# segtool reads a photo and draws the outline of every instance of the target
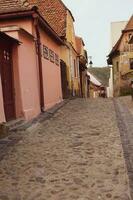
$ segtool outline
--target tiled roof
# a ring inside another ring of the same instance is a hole
[[[109,55],[110,56],[114,54],[119,48],[119,46],[123,37],[123,36],[126,30],[127,31],[131,31],[129,30],[133,29],[133,15],[132,15],[127,24],[124,30],[123,30],[121,35],[119,39],[115,45],[112,49]]]
[[[0,0],[0,13],[4,13],[18,11],[22,11],[30,9],[34,6],[37,6],[39,12],[42,16],[48,23],[59,36],[65,36],[66,34],[66,24],[67,8],[61,0]]]
[[[31,7],[29,3],[28,4],[27,0],[0,0],[0,13],[4,13],[16,11],[22,11],[31,9]]]
[[[132,15],[125,28],[124,31],[127,31],[133,29],[133,15]]]
[[[107,56],[110,56],[114,54],[118,49],[121,42],[122,36],[123,38],[123,33],[122,33],[119,39],[115,45],[112,49],[109,55]]]
[[[81,54],[82,40],[81,38],[76,36],[75,38],[76,42],[76,49],[78,54],[80,55]]]
[[[38,7],[39,11],[39,12],[44,18],[53,29],[59,36],[65,36],[66,32],[66,23],[67,9],[66,7],[61,0],[30,0],[26,0],[32,5],[36,5]]]
[[[77,36],[75,37],[76,43],[76,50],[78,54],[81,54],[82,46],[84,46],[84,43],[82,38]]]

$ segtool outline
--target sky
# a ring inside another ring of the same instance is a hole
[[[89,56],[92,56],[93,66],[100,67],[106,66],[107,65],[106,61],[106,57],[108,54],[110,50],[111,37],[110,36],[110,28],[111,22],[120,21],[127,21],[133,14],[133,0],[62,0],[65,4],[71,11],[75,19],[75,29],[76,35],[77,35],[81,36],[84,40],[86,47]]]

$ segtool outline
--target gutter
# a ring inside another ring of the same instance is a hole
[[[45,31],[48,32],[51,36],[55,38],[57,42],[61,45],[65,45],[65,43],[63,41],[57,34],[49,25],[40,15],[37,11],[39,23],[44,26]]]
[[[44,104],[44,92],[43,77],[42,62],[41,51],[41,47],[40,34],[38,24],[38,18],[35,17],[34,19],[34,23],[36,34],[36,39],[37,37],[36,42],[35,46],[36,44],[37,46],[37,54],[38,58],[39,72],[39,77],[40,93],[40,107],[42,112],[44,112],[45,107]]]
[[[35,5],[32,9],[24,11],[19,11],[4,13],[0,14],[0,20],[10,19],[13,18],[11,19],[16,18],[14,19],[25,17],[29,17],[34,18],[34,15],[37,15],[38,17],[38,22],[40,22],[41,26],[42,24],[45,29],[45,31],[49,33],[60,45],[65,45],[65,43],[63,41],[58,35],[50,26],[46,21],[40,14],[38,11],[38,9]]]
[[[30,9],[30,10],[23,11],[19,11],[4,13],[0,14],[0,19],[4,19],[3,20],[5,19],[18,18],[32,16],[32,15],[35,11]]]

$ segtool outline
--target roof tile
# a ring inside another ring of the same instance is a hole
[[[124,31],[127,31],[133,29],[133,15],[132,15],[125,28]]]
[[[61,0],[30,0],[26,0],[32,5],[36,5],[38,8],[40,13],[49,24],[59,36],[65,36],[66,32],[66,21],[67,9]]]
[[[48,23],[59,36],[65,36],[66,34],[66,22],[67,10],[68,10],[64,4],[61,0],[0,0],[0,13],[5,13],[9,12],[22,11],[30,9],[34,6],[37,6],[39,12],[42,16]]]
[[[81,52],[81,46],[82,42],[81,38],[76,36],[75,38],[76,42],[76,49],[78,54],[82,53]]]
[[[4,13],[16,11],[20,11],[27,10],[31,8],[30,4],[26,1],[28,0],[0,0],[0,13]]]

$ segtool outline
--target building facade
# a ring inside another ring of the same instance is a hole
[[[59,36],[63,41],[66,44],[61,46],[61,55],[62,65],[61,65],[63,77],[62,78],[63,91],[67,91],[62,93],[64,97],[75,96],[80,96],[81,94],[80,80],[79,69],[79,63],[78,54],[76,50],[75,32],[74,27],[74,18],[71,12],[64,4],[61,0],[57,0],[53,1],[49,0],[46,0],[41,2],[41,4],[37,3],[40,11],[47,21],[51,26],[53,29]],[[64,82],[64,77],[66,73],[66,77]],[[49,7],[50,9],[47,8]],[[66,81],[67,78],[67,83]]]
[[[126,26],[128,21],[118,21],[116,22],[112,22],[111,25],[111,45],[110,45],[112,50],[112,48],[113,48],[120,37],[121,35],[122,29],[123,31]]]
[[[133,34],[133,16],[132,16],[126,26],[124,30],[123,30],[119,39],[113,48],[109,55],[108,64],[113,66],[113,82],[114,96],[125,95],[129,93],[130,93],[130,83],[132,78],[133,64],[133,45],[129,43],[130,40]]]
[[[60,60],[60,47],[63,43],[59,37],[40,15],[35,7],[30,7],[28,3],[27,7],[18,5],[16,4],[16,12],[14,8],[12,9],[13,0],[8,7],[6,2],[7,10],[2,10],[5,4],[1,4],[0,11],[0,30],[2,35],[0,38],[0,42],[1,56],[0,60],[1,64],[0,96],[0,122],[9,121],[13,119],[22,117],[29,120],[38,115],[42,111],[44,111],[50,108],[56,104],[62,101],[61,81]],[[8,8],[11,10],[9,14]]]
[[[88,91],[87,76],[87,71],[88,57],[87,52],[84,47],[85,47],[85,45],[83,39],[80,37],[76,36],[76,43],[78,55],[79,68],[80,84],[80,89],[81,97],[86,98],[88,97]]]

